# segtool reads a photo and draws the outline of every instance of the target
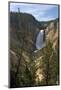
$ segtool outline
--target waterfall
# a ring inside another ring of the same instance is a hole
[[[42,49],[45,45],[44,41],[43,40],[44,34],[44,30],[40,30],[40,31],[37,36],[36,41],[36,46],[37,50],[38,50]]]

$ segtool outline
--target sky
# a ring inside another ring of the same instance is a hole
[[[18,12],[18,7],[20,10],[20,12],[24,13],[28,13],[33,15],[36,19],[36,20],[41,21],[47,21],[52,20],[58,18],[58,5],[44,4],[37,4],[23,3],[10,3],[10,12]]]

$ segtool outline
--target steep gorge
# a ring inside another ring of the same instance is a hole
[[[57,74],[58,77],[58,75],[58,48],[59,50],[58,41],[59,37],[58,35],[58,31],[59,27],[58,29],[59,24],[58,21],[59,23],[58,19],[50,21],[47,22],[42,24],[42,21],[41,23],[39,22],[31,15],[23,13],[17,14],[19,13],[10,13],[10,32],[9,30],[10,34],[10,71],[14,73],[11,75],[11,79],[14,81],[15,79],[16,85],[14,82],[14,86],[12,84],[12,87],[18,86],[27,86],[48,85],[46,84],[47,80],[46,77],[48,77],[46,73],[48,73],[49,70],[53,73],[52,69],[51,71],[50,68],[47,72],[47,69],[49,66],[54,70],[56,70],[57,68],[57,71],[54,71],[55,72],[53,76],[50,75],[50,80],[49,77],[48,80],[49,80],[48,84],[56,84],[57,79],[55,77],[55,80],[51,80],[53,79],[55,74]],[[40,31],[40,29],[44,28],[45,26],[46,23],[45,33],[46,31],[46,46],[43,48],[39,50],[35,53],[34,52],[35,48],[36,49],[35,45],[35,41],[37,36]],[[17,68],[19,64],[19,70],[17,74],[18,74],[17,76],[17,80],[14,78],[14,79],[12,78],[16,76],[15,75],[16,71],[17,73]],[[50,62],[49,65],[50,66],[46,65],[49,63],[48,62]],[[18,65],[18,61],[20,60],[20,62]],[[53,50],[53,54],[52,56],[52,52]],[[20,59],[18,58],[21,57]],[[50,59],[51,56],[51,61]]]

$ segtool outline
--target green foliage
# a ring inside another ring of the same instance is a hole
[[[56,85],[56,81],[58,81],[57,76],[60,76],[58,75],[59,73],[58,74],[59,70],[58,72],[59,68],[58,61],[59,63],[58,58],[58,53],[56,52],[55,51],[52,47],[52,42],[51,44],[49,40],[46,46],[46,48],[44,48],[42,52],[43,52],[43,57],[44,55],[43,60],[44,64],[46,65],[44,71],[46,80],[46,84],[49,85]]]
[[[41,52],[41,56],[43,56],[41,61],[41,59],[37,61],[37,58],[36,60],[37,56],[36,55],[36,59],[34,55],[34,58],[32,55],[34,54],[29,55],[31,54],[27,55],[29,56],[29,61],[31,62],[27,63],[29,62],[24,63],[21,64],[25,64],[26,65],[22,67],[22,65],[19,67],[22,69],[19,69],[19,72],[16,79],[15,78],[16,86],[17,87],[30,86],[45,85],[55,85],[59,83],[55,83],[60,81],[58,79],[59,75],[59,71],[58,58],[58,54],[56,49],[55,51],[52,47],[52,43],[49,41],[48,41],[45,48],[44,48],[38,53],[40,54]],[[36,72],[40,67],[40,70],[43,69],[42,75],[43,73],[44,79],[42,81],[38,81],[36,84],[35,79]],[[36,66],[37,63],[40,63],[39,66]],[[23,70],[24,67],[25,70]],[[33,60],[35,59],[35,61]],[[25,60],[23,61],[25,62]]]

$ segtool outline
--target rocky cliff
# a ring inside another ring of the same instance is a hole
[[[27,50],[28,50],[32,51],[33,49],[34,47],[35,49],[35,42],[34,44],[35,40],[35,36],[36,38],[38,31],[39,33],[39,23],[32,15],[23,13],[17,14],[19,13],[10,13],[10,38],[11,42],[10,45],[11,43],[10,47],[14,47],[12,48],[19,46],[17,47],[22,47],[24,45],[24,48],[28,48]],[[23,43],[24,40],[24,44]],[[14,44],[14,45],[13,46],[13,44]],[[27,46],[28,44],[28,47]]]

